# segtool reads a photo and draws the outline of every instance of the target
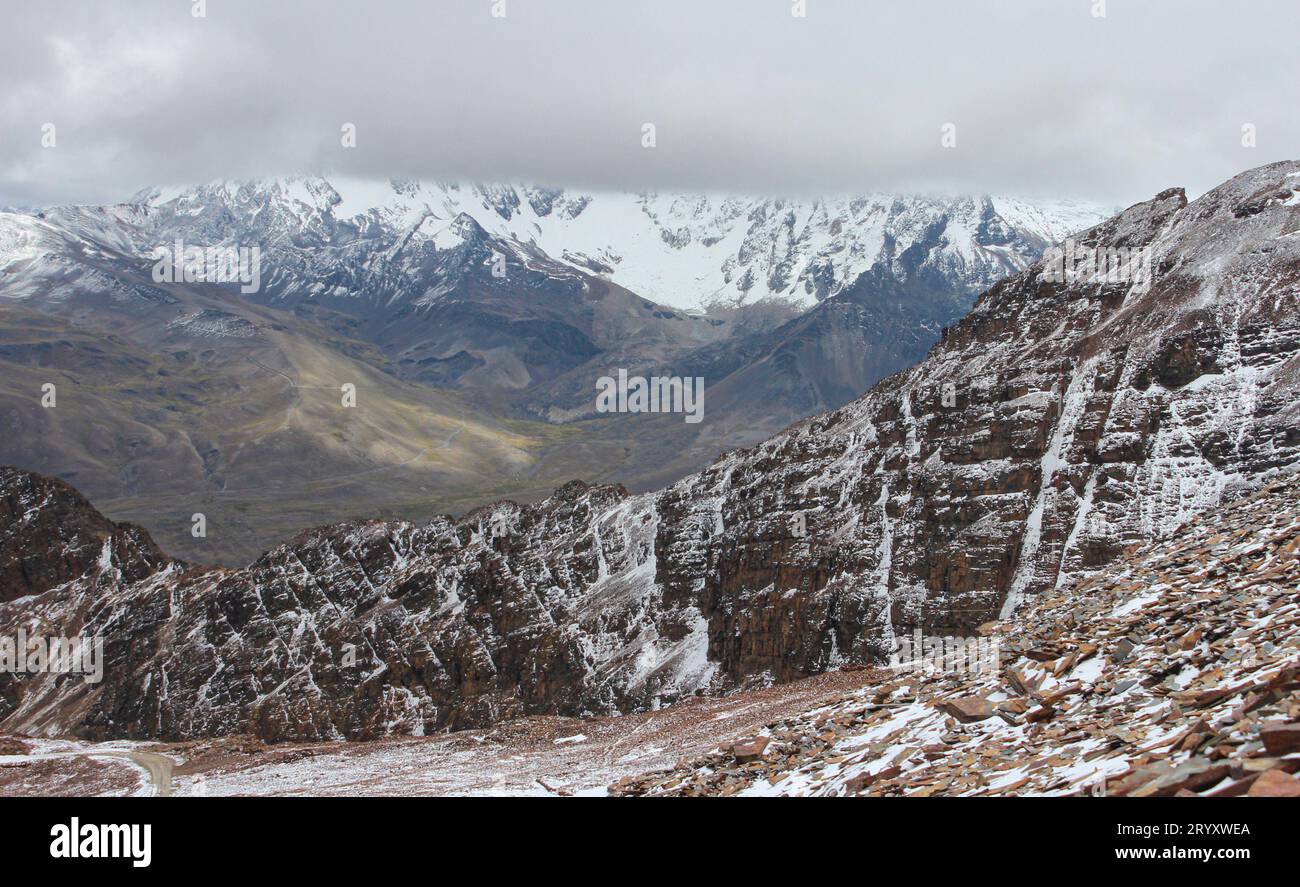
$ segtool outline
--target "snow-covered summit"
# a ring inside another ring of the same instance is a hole
[[[1109,208],[1084,202],[1022,200],[1010,197],[956,197],[873,194],[810,201],[677,193],[581,192],[521,185],[486,185],[405,180],[376,181],[347,178],[295,177],[244,182],[222,181],[195,188],[151,188],[132,199],[175,219],[219,219],[229,227],[263,228],[269,220],[337,245],[340,239],[405,235],[438,243],[446,238],[445,230],[460,214],[470,216],[491,235],[537,249],[554,259],[608,279],[658,304],[684,309],[778,299],[806,308],[844,289],[879,261],[902,277],[921,268],[935,269],[972,293],[1029,264],[1046,246],[1107,216]]]

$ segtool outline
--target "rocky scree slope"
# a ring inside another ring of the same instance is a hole
[[[1300,565],[1300,475],[1293,475],[1221,511],[1212,511],[1183,528],[1172,542],[1149,545],[1093,576],[1043,596],[1007,621],[987,626],[984,633],[999,646],[1001,662],[971,674],[956,660],[884,672],[878,686],[768,725],[765,729],[663,772],[621,779],[610,788],[617,795],[799,795],[942,796],[947,795],[1300,796]]]
[[[884,662],[900,633],[965,634],[1020,603],[1111,562],[1133,543],[1169,535],[1187,519],[1300,464],[1297,290],[1300,280],[1300,164],[1287,162],[1244,173],[1189,205],[1179,190],[1131,208],[1081,238],[1088,246],[1151,247],[1155,280],[1148,292],[1124,282],[1052,281],[1038,265],[991,289],[918,367],[887,379],[849,407],[807,421],[657,493],[629,497],[621,488],[571,484],[536,506],[501,504],[423,526],[374,522],[311,530],[238,572],[167,564],[141,579],[109,556],[69,583],[36,585],[0,609],[0,629],[23,623],[101,632],[109,649],[108,678],[93,688],[68,678],[8,679],[3,729],[105,736],[187,737],[248,731],[272,739],[354,738],[480,725],[529,711],[576,714],[654,707],[684,696],[793,679],[850,663]],[[11,535],[30,534],[40,510],[32,500]],[[10,471],[5,488],[29,482]]]

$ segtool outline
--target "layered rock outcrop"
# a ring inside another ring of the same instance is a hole
[[[749,738],[721,737],[716,750],[662,772],[619,779],[610,789],[620,795],[956,796],[1065,795],[1156,797],[1183,796],[1300,796],[1300,585],[1300,476],[1294,474],[1188,524],[1176,539],[1133,550],[1104,570],[1035,599],[1011,619],[989,627],[977,650],[941,647],[877,672],[875,685],[770,722]]]

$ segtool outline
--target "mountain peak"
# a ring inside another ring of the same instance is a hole
[[[147,532],[137,526],[116,524],[103,517],[80,493],[64,481],[0,465],[0,589],[0,603],[43,593],[68,582],[82,580],[108,585],[138,582],[158,572],[171,562],[155,545]]]
[[[1046,244],[1103,218],[1104,207],[1060,201],[1031,202],[1009,197],[965,196],[870,195],[803,200],[679,193],[584,193],[531,185],[443,183],[408,180],[370,181],[341,177],[299,176],[253,181],[218,181],[194,188],[151,188],[134,195],[132,203],[163,209],[170,217],[191,216],[227,224],[201,232],[208,237],[274,236],[274,217],[321,232],[362,229],[375,237],[387,229],[394,238],[426,218],[449,219],[468,214],[487,234],[537,249],[587,272],[597,269],[610,280],[659,304],[681,309],[776,300],[806,308],[846,288],[877,262],[891,260],[883,247],[922,254],[924,262],[971,294],[1031,262]]]

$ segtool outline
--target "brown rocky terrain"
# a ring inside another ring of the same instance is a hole
[[[122,580],[136,582],[155,572],[167,559],[143,530],[129,525],[116,525],[97,513],[81,495],[61,481],[26,473],[5,471],[0,509],[0,602],[40,593],[87,575],[105,556],[120,566]]]
[[[1105,570],[1039,598],[1008,621],[987,624],[981,631],[1000,646],[1001,662],[981,673],[954,659],[901,670],[889,679],[726,742],[707,754],[655,774],[621,779],[610,790],[619,795],[857,795],[890,796],[1084,794],[1116,796],[1300,796],[1300,571],[1300,476],[1292,476],[1183,528],[1172,542],[1148,546]]]
[[[592,718],[532,716],[486,728],[425,737],[392,737],[365,743],[268,743],[246,736],[149,745],[0,738],[0,793],[8,795],[67,793],[315,796],[513,794],[638,796],[821,795],[914,796],[972,795],[1297,796],[1300,788],[1300,474],[1185,527],[1172,544],[1149,545],[1091,577],[1032,602],[1011,619],[982,627],[983,642],[997,641],[1000,661],[978,674],[954,654],[909,668],[846,670],[720,698],[701,697],[647,713]],[[172,762],[170,778],[142,768],[149,759]]]
[[[34,623],[53,633],[103,636],[107,677],[95,686],[69,675],[0,676],[0,730],[37,734],[181,739],[248,732],[269,740],[320,740],[479,727],[527,714],[590,715],[651,709],[689,697],[789,681],[849,664],[884,662],[904,635],[965,635],[1113,562],[1132,544],[1171,538],[1183,523],[1300,466],[1300,163],[1280,163],[1247,172],[1189,204],[1177,189],[1131,208],[1079,238],[1083,247],[1151,249],[1151,287],[1120,279],[1052,280],[1041,263],[989,290],[918,366],[887,379],[841,410],[805,421],[752,449],[737,451],[659,493],[630,496],[620,487],[572,483],[534,506],[503,503],[423,525],[373,521],[309,530],[242,570],[191,567],[150,554],[144,541],[121,552],[80,541],[49,549],[47,566],[7,568],[28,584],[0,595],[0,635]],[[0,495],[8,501],[2,551],[19,552],[50,547],[48,509],[62,509],[110,539],[136,532],[104,524],[68,489],[11,469],[0,474]]]

